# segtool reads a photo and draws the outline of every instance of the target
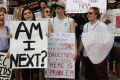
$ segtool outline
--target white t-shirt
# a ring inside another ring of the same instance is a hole
[[[109,32],[109,30],[106,24],[98,20],[94,25],[91,25],[90,22],[86,23],[83,28],[83,33],[87,33],[93,30],[97,27],[98,27],[99,24],[99,27],[103,28],[106,32]],[[86,51],[84,49],[83,56],[86,57],[87,57]],[[96,27],[95,28],[95,26],[96,26]]]
[[[52,6],[50,2],[47,3],[48,6]],[[53,4],[55,4],[55,1],[52,1]]]
[[[53,33],[70,33],[71,32],[70,25],[73,19],[68,17],[67,16],[64,20],[60,20],[56,17],[51,20],[51,21],[53,29]]]
[[[35,12],[37,13],[33,13],[35,14],[35,18],[42,18],[42,14],[39,12]]]

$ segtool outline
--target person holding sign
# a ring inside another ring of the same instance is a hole
[[[107,58],[106,58],[113,45],[114,40],[114,36],[110,34],[109,33],[108,28],[106,24],[98,20],[100,15],[99,8],[95,7],[91,7],[88,11],[87,14],[88,20],[91,22],[86,23],[84,26],[82,36],[82,42],[81,40],[78,51],[79,54],[82,49],[84,46],[84,52],[83,54],[85,58],[84,57],[85,63],[85,78],[89,80],[109,80],[107,72]],[[105,39],[105,37],[106,37],[108,38]],[[95,36],[95,37],[92,36],[96,35]],[[96,42],[97,40],[97,44]],[[106,40],[106,44],[105,42]],[[103,39],[104,38],[104,41]]]
[[[19,6],[21,7],[15,7],[13,14],[13,20],[18,21],[22,19],[22,13],[23,7]],[[22,69],[13,69],[12,73],[11,80],[13,80],[14,76],[14,70],[15,72],[15,76],[16,80],[20,80],[20,70]]]
[[[39,80],[39,69],[26,69],[21,69],[22,75],[23,80],[34,80]],[[33,12],[30,8],[27,7],[23,9],[22,16],[22,20],[29,21],[36,21],[35,18],[35,16]],[[30,70],[31,70],[31,79],[30,78]]]
[[[42,18],[52,18],[52,12],[50,8],[45,8],[42,13]]]
[[[45,0],[41,0],[40,3],[41,8],[39,12],[33,13],[35,14],[35,18],[41,18],[42,16],[42,12],[47,6],[47,2]]]
[[[55,11],[57,15],[57,16],[50,21],[49,26],[48,33],[52,33],[50,32],[57,33],[75,33],[75,29],[74,20],[71,18],[65,16],[65,10],[66,6],[64,2],[60,1],[59,1],[55,4],[53,4],[54,9],[55,7]],[[78,43],[75,43],[75,55],[77,55],[77,45],[76,44]],[[52,77],[51,80],[53,80]],[[55,80],[57,80],[56,78]]]
[[[45,8],[42,12],[42,18],[52,18],[52,13],[51,9],[47,7],[48,8]],[[44,67],[42,70],[42,76],[43,80],[45,80],[44,76],[45,72],[44,74]],[[48,24],[50,20],[51,19],[48,19]]]
[[[8,50],[9,48],[9,44],[8,39],[12,38],[12,34],[8,32],[10,32],[10,29],[6,26],[4,26],[4,13],[2,9],[0,9],[0,36],[1,34],[0,39],[0,51],[3,52],[8,52],[7,55],[9,55],[10,54]]]

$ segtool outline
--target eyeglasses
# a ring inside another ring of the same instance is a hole
[[[87,12],[87,16],[88,14],[91,15],[96,13],[91,12]]]
[[[51,13],[53,12],[46,10],[46,13],[50,12]]]

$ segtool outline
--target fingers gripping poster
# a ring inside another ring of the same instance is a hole
[[[114,42],[114,36],[111,34],[107,32],[99,26],[97,27],[92,31],[87,33],[82,33],[82,41],[84,46],[85,52],[86,50],[87,55],[93,64],[99,64],[100,63],[106,58],[112,47]]]
[[[75,51],[75,34],[73,33],[54,33],[50,34],[48,46],[48,65],[46,69],[45,70],[45,77],[48,78],[75,78],[75,64],[73,59]]]
[[[10,57],[11,61],[10,59],[10,67],[13,68],[47,68],[47,50],[48,40],[47,36],[45,36],[48,30],[48,22],[46,21],[10,21],[10,29],[13,37],[10,41],[10,55],[11,53]]]
[[[10,59],[7,58],[7,53],[4,53],[0,52],[0,80],[10,80],[11,76],[12,70],[10,67]]]

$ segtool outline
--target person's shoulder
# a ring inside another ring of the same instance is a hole
[[[73,20],[75,19],[68,17],[67,16],[68,19]]]
[[[42,14],[40,12],[36,12],[33,14]]]
[[[107,25],[103,22],[101,20],[99,25],[102,27],[107,27]]]

